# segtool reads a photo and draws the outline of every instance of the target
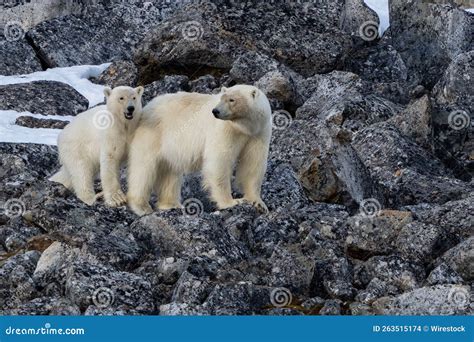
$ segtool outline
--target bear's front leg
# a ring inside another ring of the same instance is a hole
[[[100,175],[102,186],[104,200],[107,206],[112,207],[118,207],[126,204],[126,196],[121,189],[120,180],[120,165],[122,157],[122,149],[118,147],[114,149],[104,148],[104,150],[101,154],[100,171]]]

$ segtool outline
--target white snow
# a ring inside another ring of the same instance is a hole
[[[370,8],[376,12],[378,16],[380,21],[379,28],[379,33],[381,37],[385,31],[386,31],[390,24],[389,21],[389,7],[388,0],[364,0],[365,4]]]
[[[32,116],[30,117],[53,119],[65,121],[70,121],[74,118],[71,116],[62,116],[50,115],[46,116],[39,114],[33,114],[29,112],[19,112],[11,110],[0,110],[0,142],[21,143],[34,143],[52,145],[57,145],[57,137],[61,130],[59,129],[31,128],[15,125],[16,118],[20,116]]]
[[[465,10],[468,12],[473,13],[474,13],[474,8],[470,8]]]
[[[103,90],[104,86],[95,84],[87,79],[91,77],[97,77],[111,64],[109,63],[98,65],[88,65],[67,67],[47,69],[47,70],[24,75],[0,76],[0,85],[24,83],[41,80],[56,81],[68,84],[89,100],[89,107],[95,106],[104,100]],[[11,110],[0,110],[0,142],[21,143],[34,143],[52,145],[57,145],[57,136],[62,131],[58,129],[30,128],[14,125],[16,118],[23,115],[46,119],[53,119],[70,121],[74,118],[70,116],[59,116],[35,114],[28,112],[19,112]]]
[[[81,94],[89,100],[89,108],[96,105],[104,100],[103,90],[104,86],[92,83],[87,78],[99,76],[111,63],[107,63],[99,65],[87,65],[57,68],[47,69],[47,70],[24,75],[0,76],[0,85],[24,83],[41,80],[56,81],[68,84],[75,89]]]

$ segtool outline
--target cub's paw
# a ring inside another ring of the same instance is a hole
[[[141,205],[131,202],[129,202],[129,206],[130,208],[136,215],[141,216],[147,215],[153,213],[153,209],[152,208],[148,203],[140,204]]]
[[[255,207],[258,212],[264,214],[268,214],[269,212],[268,208],[264,202],[260,199],[255,200],[251,199],[241,198],[243,199],[239,199],[240,203],[248,203]]]
[[[127,201],[126,195],[120,190],[112,194],[105,194],[104,196],[106,205],[110,207],[117,207],[125,205]]]

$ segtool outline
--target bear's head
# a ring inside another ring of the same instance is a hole
[[[109,87],[104,87],[104,94],[106,98],[107,109],[115,115],[122,119],[131,120],[135,117],[137,117],[141,114],[142,108],[142,103],[141,99],[143,94],[144,88],[140,86],[136,88],[125,86],[119,86],[113,89]]]
[[[264,129],[271,127],[271,108],[268,100],[265,94],[256,87],[247,85],[236,85],[229,88],[222,87],[220,95],[220,100],[216,107],[211,111],[216,119],[231,121],[247,134],[253,135],[258,134]]]

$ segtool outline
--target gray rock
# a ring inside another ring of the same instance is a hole
[[[173,75],[169,76],[166,76],[162,79],[153,82],[145,86],[144,93],[142,97],[143,104],[145,105],[155,97],[161,95],[171,93],[175,93],[179,91],[185,91],[189,90],[188,77],[180,75]]]
[[[136,66],[130,61],[115,61],[105,70],[98,76],[97,81],[100,84],[106,85],[112,88],[119,86],[126,86],[135,87],[138,79],[137,70]]]
[[[444,263],[442,263],[434,269],[433,269],[427,278],[426,281],[428,285],[432,285],[455,284],[461,284],[463,281],[462,277],[459,276],[457,272],[452,269],[451,267]]]
[[[450,6],[425,2],[394,0],[389,2],[390,10],[390,27],[393,47],[400,53],[408,68],[411,81],[416,84],[421,83],[429,88],[433,87],[449,64],[458,54],[472,50],[474,42],[474,15],[461,9]],[[452,30],[445,29],[452,26]]]
[[[462,198],[470,192],[471,184],[455,179],[451,171],[445,168],[439,160],[409,140],[403,137],[396,128],[386,123],[379,123],[366,128],[357,133],[352,144],[364,164],[368,168],[370,173],[384,189],[384,194],[389,206],[394,207],[422,202],[435,203],[444,203],[448,201]]]
[[[342,301],[335,299],[337,300],[327,300],[322,308],[319,313],[321,315],[341,315],[342,313],[341,307],[342,303]]]
[[[15,125],[31,128],[42,128],[61,129],[65,127],[69,122],[69,121],[58,120],[54,119],[41,119],[29,116],[19,116],[15,121]]]
[[[261,77],[255,84],[255,86],[264,92],[269,99],[274,99],[283,103],[288,102],[294,97],[293,85],[289,79],[289,78],[279,71],[270,71]]]
[[[147,31],[158,23],[169,14],[165,9],[172,9],[181,5],[177,3],[152,2],[150,7],[145,5],[146,1],[141,0],[136,2],[106,2],[96,5],[90,4],[86,13],[77,15],[73,14],[43,22],[36,26],[27,33],[27,38],[38,53],[43,63],[48,67],[62,67],[75,65],[98,64],[115,60],[123,60],[130,59],[133,49],[144,36]]]
[[[470,237],[456,246],[452,248],[442,255],[439,259],[438,263],[442,262],[446,264],[459,274],[465,281],[472,281],[474,278],[474,269],[473,265],[474,261],[474,237]]]
[[[341,299],[345,301],[353,299],[355,294],[355,290],[352,285],[353,275],[352,266],[345,257],[341,258],[316,261],[316,265],[311,288],[311,295]]]
[[[365,4],[363,0],[347,0],[345,3],[344,10],[341,17],[341,28],[352,35],[364,38],[368,41],[374,40],[378,37],[379,33],[378,31],[379,21],[378,15]],[[367,23],[371,22],[371,26]]]
[[[32,300],[21,305],[20,307],[7,311],[9,315],[38,315],[47,316],[51,315],[56,316],[77,316],[81,314],[79,307],[66,298],[37,297]]]
[[[210,75],[205,75],[189,82],[190,91],[192,92],[196,92],[201,93],[210,94],[215,92],[219,86],[219,80],[217,80],[214,76]]]
[[[472,302],[470,299],[470,287],[457,285],[436,285],[438,286],[424,287],[407,292],[395,297],[383,298],[378,301],[373,305],[378,314],[389,315],[463,315],[472,313]]]
[[[40,61],[36,56],[35,52],[25,39],[21,39],[16,41],[7,41],[4,37],[0,36],[0,75],[9,76],[9,75],[26,74],[43,70]]]
[[[266,55],[259,52],[251,51],[243,53],[235,59],[229,72],[230,76],[235,82],[247,84],[251,84],[257,81],[267,73],[278,70],[279,64],[277,61]]]
[[[89,104],[87,99],[70,86],[64,83],[52,81],[33,81],[35,82],[6,85],[0,85],[0,109],[4,110],[27,111],[34,113],[48,115],[69,115],[73,116],[88,109]]]

